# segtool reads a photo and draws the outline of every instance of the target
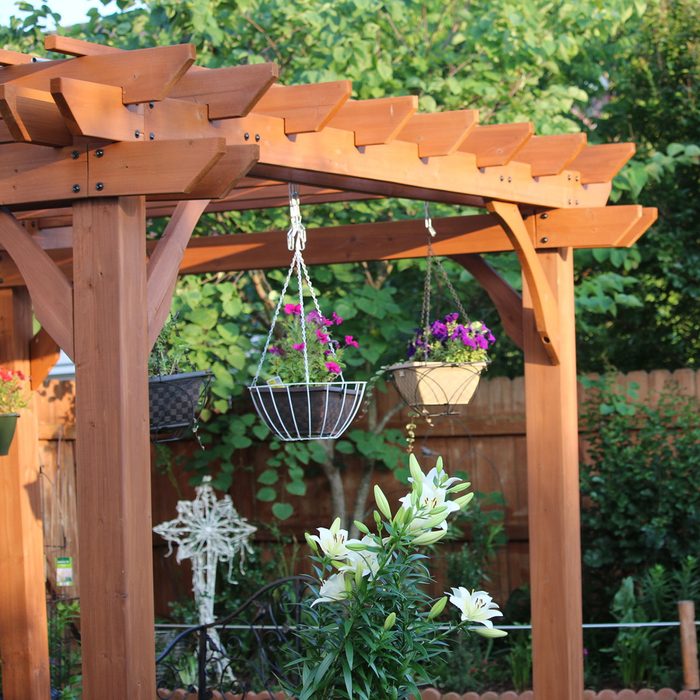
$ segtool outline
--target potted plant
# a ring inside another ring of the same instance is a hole
[[[358,348],[360,343],[351,336],[346,334],[342,343],[331,338],[330,329],[342,325],[343,319],[334,311],[329,319],[316,310],[305,314],[302,304],[286,303],[282,309],[282,317],[277,326],[279,332],[274,339],[268,338],[266,353],[269,359],[268,377],[265,384],[257,384],[256,379],[249,388],[257,412],[267,425],[283,440],[325,439],[338,437],[347,428],[357,412],[364,393],[364,382],[346,382],[343,378],[344,363],[343,354],[349,348]]]
[[[7,455],[15,432],[17,419],[19,415],[18,411],[28,405],[28,400],[24,383],[27,379],[23,372],[3,367],[0,367],[0,455]]]
[[[377,509],[374,513],[375,528],[371,530],[362,522],[354,522],[364,536],[360,539],[350,539],[337,518],[329,528],[318,528],[318,535],[305,535],[310,547],[318,584],[313,589],[315,598],[304,603],[298,629],[302,648],[292,665],[298,671],[298,682],[285,689],[299,700],[353,700],[357,698],[407,699],[411,696],[420,697],[419,687],[431,682],[430,663],[447,650],[447,637],[457,628],[466,628],[486,637],[503,637],[507,632],[494,628],[492,619],[502,614],[487,592],[455,588],[436,600],[428,596],[427,589],[431,579],[427,566],[429,547],[446,535],[448,519],[469,504],[474,493],[458,495],[470,486],[457,478],[449,478],[439,458],[435,467],[425,474],[412,454],[410,458],[411,491],[400,500],[400,506],[394,513],[378,485],[374,490]],[[449,601],[457,610],[460,618],[455,622],[439,620]]]
[[[180,439],[192,429],[196,434],[198,416],[211,378],[210,371],[196,371],[189,357],[189,347],[177,330],[175,318],[170,318],[161,332],[150,354],[148,363],[149,377],[149,405],[151,438],[153,442],[167,442]]]
[[[397,389],[406,403],[424,413],[431,407],[444,407],[448,413],[451,406],[468,404],[478,385],[480,375],[486,368],[488,361],[488,349],[495,341],[493,334],[482,321],[460,322],[458,313],[454,312],[434,321],[422,329],[418,329],[408,344],[407,361],[390,366]]]

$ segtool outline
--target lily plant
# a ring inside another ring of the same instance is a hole
[[[410,455],[411,491],[400,500],[400,507],[394,512],[380,488],[375,486],[374,532],[358,520],[354,524],[363,535],[362,539],[349,539],[338,518],[327,528],[318,528],[318,535],[306,534],[318,582],[316,597],[307,604],[299,630],[302,652],[293,663],[299,672],[299,685],[287,689],[299,700],[367,700],[379,698],[393,700],[420,697],[419,687],[431,681],[430,666],[447,648],[446,638],[458,627],[491,638],[506,636],[505,632],[494,627],[492,619],[502,614],[488,593],[459,587],[434,600],[427,591],[431,578],[428,566],[430,548],[446,535],[448,518],[467,507],[475,494],[465,492],[471,484],[446,474],[441,457],[427,474],[422,471],[415,457]],[[439,621],[449,603],[458,611],[458,620]]]

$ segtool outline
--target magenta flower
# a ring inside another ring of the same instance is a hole
[[[339,374],[341,373],[341,369],[339,365],[335,362],[330,361],[325,363],[325,365],[328,371],[333,374]]]
[[[295,343],[297,344],[293,344],[293,349],[297,350],[298,351],[303,351],[305,347],[305,344],[303,343]]]
[[[320,328],[316,330],[316,335],[319,341],[324,344],[330,342],[330,337]]]
[[[285,314],[290,315],[301,315],[301,305],[288,303],[284,305],[284,310]]]
[[[354,347],[355,348],[359,348],[359,343],[350,335],[346,335],[345,338],[345,342],[346,346]]]
[[[334,311],[332,314],[332,321],[337,325],[341,325],[343,322],[343,318],[341,317]]]
[[[268,348],[268,352],[273,355],[275,355],[282,356],[284,353],[282,349],[275,346],[272,346]]]

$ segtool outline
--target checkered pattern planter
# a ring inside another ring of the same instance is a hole
[[[154,376],[149,379],[149,401],[151,438],[153,442],[164,442],[182,439],[189,430],[195,426],[211,376],[211,372],[204,371],[169,375]]]

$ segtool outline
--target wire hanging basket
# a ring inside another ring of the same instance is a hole
[[[477,389],[481,374],[487,367],[487,361],[435,361],[430,358],[431,349],[426,339],[432,337],[432,328],[430,324],[431,284],[432,265],[436,264],[459,312],[446,316],[445,323],[438,321],[444,328],[445,338],[449,337],[449,323],[453,324],[452,333],[460,327],[465,335],[474,334],[466,312],[440,260],[433,257],[432,239],[436,234],[431,221],[427,203],[425,203],[425,225],[429,234],[421,322],[423,344],[421,348],[414,348],[418,359],[405,361],[391,365],[386,369],[392,376],[396,389],[405,403],[420,415],[427,416],[451,415],[457,413],[456,409],[469,403]],[[488,334],[492,343],[493,337],[483,324],[479,324]],[[456,322],[460,315],[467,327]],[[472,336],[468,342],[476,341]],[[479,329],[475,335],[481,335]]]
[[[335,439],[342,435],[354,419],[362,403],[366,385],[364,381],[346,381],[338,365],[337,380],[317,382],[311,381],[307,343],[307,317],[304,306],[303,285],[307,286],[313,302],[316,318],[323,319],[302,253],[306,243],[306,232],[301,219],[298,191],[295,185],[289,184],[291,225],[287,235],[288,249],[293,252],[292,259],[253,381],[248,387],[255,409],[259,416],[278,438],[284,441]],[[275,327],[292,276],[296,277],[298,288],[298,311],[302,340],[298,349],[302,354],[305,382],[287,382],[275,380],[259,384],[260,374],[272,340]],[[328,335],[326,355],[334,358],[337,350]]]

